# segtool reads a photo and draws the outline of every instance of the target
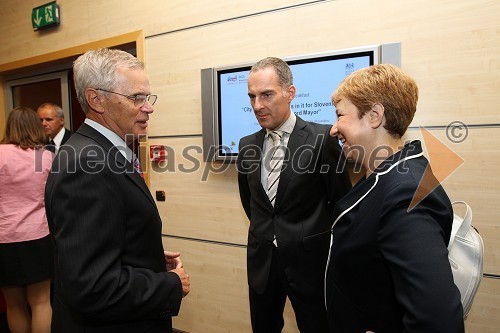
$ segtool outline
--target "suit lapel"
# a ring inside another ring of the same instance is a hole
[[[63,138],[61,142],[61,146],[62,145],[68,140],[71,135],[71,132],[69,130],[65,129],[65,134],[64,132]]]
[[[293,174],[294,170],[298,170],[298,159],[294,154],[301,146],[305,144],[308,134],[304,129],[306,127],[306,123],[301,118],[297,117],[296,122],[294,129],[290,135],[288,142],[281,173],[279,182],[275,204],[275,208],[279,205],[286,191],[287,186]]]
[[[269,201],[265,190],[262,185],[261,179],[262,165],[262,158],[264,158],[264,153],[263,149],[266,130],[262,129],[255,134],[255,144],[257,149],[256,150],[256,154],[255,159],[256,161],[260,161],[256,170],[256,172],[252,173],[252,177],[257,177],[256,181],[260,184],[261,193],[266,200],[267,198],[268,204],[272,207],[271,203]]]
[[[155,207],[156,205],[152,196],[145,182],[137,172],[134,172],[134,168],[131,162],[128,162],[127,160],[119,150],[119,149],[112,144],[106,137],[96,130],[90,126],[84,123],[77,131],[78,133],[90,138],[99,144],[108,154],[108,163],[112,163],[124,173],[141,189]]]
[[[125,173],[135,184],[141,188],[141,189],[155,207],[156,205],[152,196],[144,180],[138,173],[134,171],[134,167],[132,163],[128,161],[118,149],[114,145],[110,150],[110,154],[116,157],[116,162],[120,164],[126,171]]]

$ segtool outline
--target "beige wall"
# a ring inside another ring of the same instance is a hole
[[[175,170],[170,172],[150,172],[151,191],[166,190],[167,200],[157,204],[164,221],[165,247],[181,250],[192,281],[192,292],[185,300],[179,316],[173,321],[176,327],[189,332],[250,332],[246,277],[245,248],[248,222],[240,206],[234,166],[219,174],[211,173],[207,181],[202,181],[203,169],[211,166],[201,162],[201,154],[193,154],[200,162],[200,168],[194,172],[180,172],[179,164],[191,169],[194,165],[182,156],[182,150],[190,145],[201,146],[200,68],[255,61],[269,55],[281,57],[390,42],[402,42],[402,68],[415,78],[420,88],[418,111],[412,126],[429,126],[432,133],[464,159],[465,163],[443,182],[452,200],[465,200],[473,207],[474,223],[485,241],[485,272],[500,275],[500,231],[496,209],[500,200],[500,180],[496,175],[500,161],[500,3],[496,0],[444,0],[440,1],[358,0],[319,1],[303,6],[294,6],[307,1],[277,0],[252,2],[231,0],[191,1],[87,1],[60,0],[62,23],[58,30],[34,33],[30,24],[30,10],[46,1],[29,1],[3,0],[0,12],[3,22],[0,37],[0,76],[2,65],[141,29],[145,36],[145,59],[153,90],[159,97],[150,125],[150,143],[167,145],[175,150]],[[500,328],[500,280],[484,279],[466,325],[468,332],[497,332]],[[456,145],[447,138],[445,126],[457,120],[470,125],[467,140]],[[291,312],[287,311],[286,332],[297,332]],[[408,138],[422,138],[419,129],[411,129]],[[0,130],[3,125],[3,103],[0,99]]]

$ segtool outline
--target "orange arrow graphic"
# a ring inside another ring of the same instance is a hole
[[[443,143],[435,136],[423,127],[421,127],[421,131],[429,157],[429,165],[425,171],[408,209],[409,212],[411,210],[417,205],[440,184],[454,172],[464,161],[460,156]]]

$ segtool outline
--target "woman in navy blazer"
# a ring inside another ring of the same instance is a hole
[[[330,133],[341,140],[346,157],[365,168],[366,174],[345,197],[340,200],[335,207],[329,256],[325,276],[325,298],[331,332],[424,332],[429,333],[464,332],[463,314],[459,291],[454,282],[448,258],[447,245],[450,237],[453,215],[450,200],[432,173],[428,161],[423,155],[420,141],[404,144],[402,138],[413,118],[418,97],[418,89],[413,79],[397,67],[390,65],[378,65],[356,71],[344,80],[332,96],[338,118]]]

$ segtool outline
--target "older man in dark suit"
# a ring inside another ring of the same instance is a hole
[[[134,168],[136,157],[128,145],[139,136],[146,134],[149,116],[153,111],[156,95],[151,95],[149,83],[143,63],[128,53],[117,50],[102,49],[87,52],[74,62],[75,87],[79,101],[86,115],[84,123],[61,148],[55,159],[51,173],[48,178],[45,197],[48,222],[55,245],[55,283],[52,332],[171,332],[171,317],[178,313],[182,299],[189,291],[189,277],[184,269],[178,252],[164,252],[161,237],[161,220],[155,204],[138,168]]]
[[[291,111],[290,105],[296,91],[289,66],[279,58],[265,58],[253,66],[248,78],[248,93],[253,110],[262,130],[241,139],[238,162],[239,184],[241,202],[250,221],[247,252],[247,262],[252,331],[270,333],[281,332],[283,325],[283,311],[287,295],[292,304],[300,332],[328,332],[326,312],[323,295],[324,270],[326,265],[331,223],[330,214],[335,202],[350,189],[350,182],[341,160],[341,150],[337,140],[329,136],[330,126],[303,121]]]

